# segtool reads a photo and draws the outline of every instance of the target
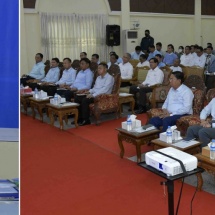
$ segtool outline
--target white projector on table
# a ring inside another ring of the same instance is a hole
[[[151,166],[160,171],[161,171],[169,176],[173,176],[182,173],[183,171],[181,167],[179,162],[168,157],[164,155],[160,154],[155,151],[150,151],[145,154],[145,161],[147,165]],[[184,152],[177,149],[171,147],[167,147],[162,149],[156,150],[161,152],[179,160],[181,160],[185,167],[186,172],[187,171],[191,171],[197,168],[197,159],[196,157]]]

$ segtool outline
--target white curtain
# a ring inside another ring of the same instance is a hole
[[[107,15],[97,14],[68,14],[46,13],[41,13],[41,39],[44,57],[44,60],[53,58],[54,57],[58,57],[62,61],[66,57],[73,59],[80,59],[80,52],[87,52],[88,59],[91,59],[91,55],[95,53],[99,54],[100,58],[100,61],[109,61],[109,48],[106,44],[106,27],[108,20]]]

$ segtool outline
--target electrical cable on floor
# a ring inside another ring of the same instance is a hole
[[[180,193],[179,197],[176,211],[176,215],[178,214],[178,211],[180,203],[182,193],[184,182],[184,178],[182,178],[182,183],[180,191]]]
[[[191,203],[190,208],[191,206],[190,211],[190,215],[192,215],[192,204],[196,194],[197,193],[198,181],[197,182],[197,186],[195,190],[194,194],[191,200]]]

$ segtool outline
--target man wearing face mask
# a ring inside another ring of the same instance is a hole
[[[142,51],[146,53],[149,52],[149,49],[148,49],[150,45],[154,45],[154,38],[150,36],[150,32],[149,30],[145,30],[145,37],[142,38],[140,46],[141,46]]]

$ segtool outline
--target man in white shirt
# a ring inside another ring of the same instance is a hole
[[[26,74],[23,75],[20,81],[21,81],[21,85],[22,83],[24,86],[29,82],[27,81],[35,79],[39,80],[43,79],[45,75],[45,71],[44,70],[45,66],[43,62],[42,63],[43,58],[43,54],[39,53],[38,52],[35,56],[35,62],[36,62],[33,67],[29,74],[26,75]]]
[[[129,62],[129,61],[131,58],[131,57],[130,53],[125,53],[123,56],[123,62],[119,64],[121,75],[121,79],[124,80],[128,79],[132,79],[133,73],[133,67]],[[127,82],[122,82],[121,85],[121,87],[124,87],[129,86],[129,83]]]
[[[146,112],[146,102],[147,100],[146,93],[151,92],[152,92],[153,88],[151,86],[162,83],[164,78],[164,74],[163,71],[158,68],[158,60],[155,58],[151,58],[149,62],[150,62],[150,68],[151,68],[148,72],[145,81],[143,81],[143,83],[138,86],[131,86],[129,92],[129,93],[134,94],[135,103],[136,105],[135,107],[137,110],[137,106],[139,109],[134,113],[139,114]],[[137,99],[136,95],[139,91],[139,105],[137,105]]]
[[[131,59],[134,59],[139,60],[140,55],[145,53],[142,52],[142,51],[140,46],[136,46],[135,49],[135,51],[131,53]]]
[[[204,147],[212,140],[210,139],[215,139],[215,98],[213,98],[209,104],[202,110],[200,114],[201,124],[199,125],[190,126],[187,131],[187,134],[185,140],[190,140],[195,138],[199,138],[199,139],[202,144],[201,146]],[[213,120],[207,120],[207,118],[211,113],[212,119]]]
[[[203,49],[200,45],[196,50],[196,56],[194,58],[194,65],[199,67],[204,68],[206,60],[206,57],[203,52]]]
[[[181,72],[175,72],[171,74],[170,79],[170,83],[171,87],[168,94],[166,99],[162,107],[163,111],[163,115],[158,117],[154,117],[149,120],[149,123],[154,125],[154,126],[158,128],[162,126],[163,126],[162,131],[163,132],[167,131],[168,126],[172,126],[175,125],[177,120],[181,117],[193,113],[192,106],[194,96],[190,88],[183,84],[184,76],[185,75]]]
[[[194,59],[192,54],[191,53],[191,48],[190,46],[186,46],[185,49],[185,54],[182,55],[180,59],[181,60],[181,64],[185,66],[193,66],[194,64]]]
[[[182,68],[178,65],[180,65],[180,59],[178,58],[174,60],[173,66],[170,67],[170,68],[172,71],[173,72],[179,71],[182,72]]]
[[[199,45],[191,45],[191,53],[194,59],[197,55],[196,50],[198,46]]]
[[[147,60],[148,56],[145,54],[141,54],[139,59],[140,61],[137,65],[136,67],[146,67],[144,66],[150,67],[149,61]]]

